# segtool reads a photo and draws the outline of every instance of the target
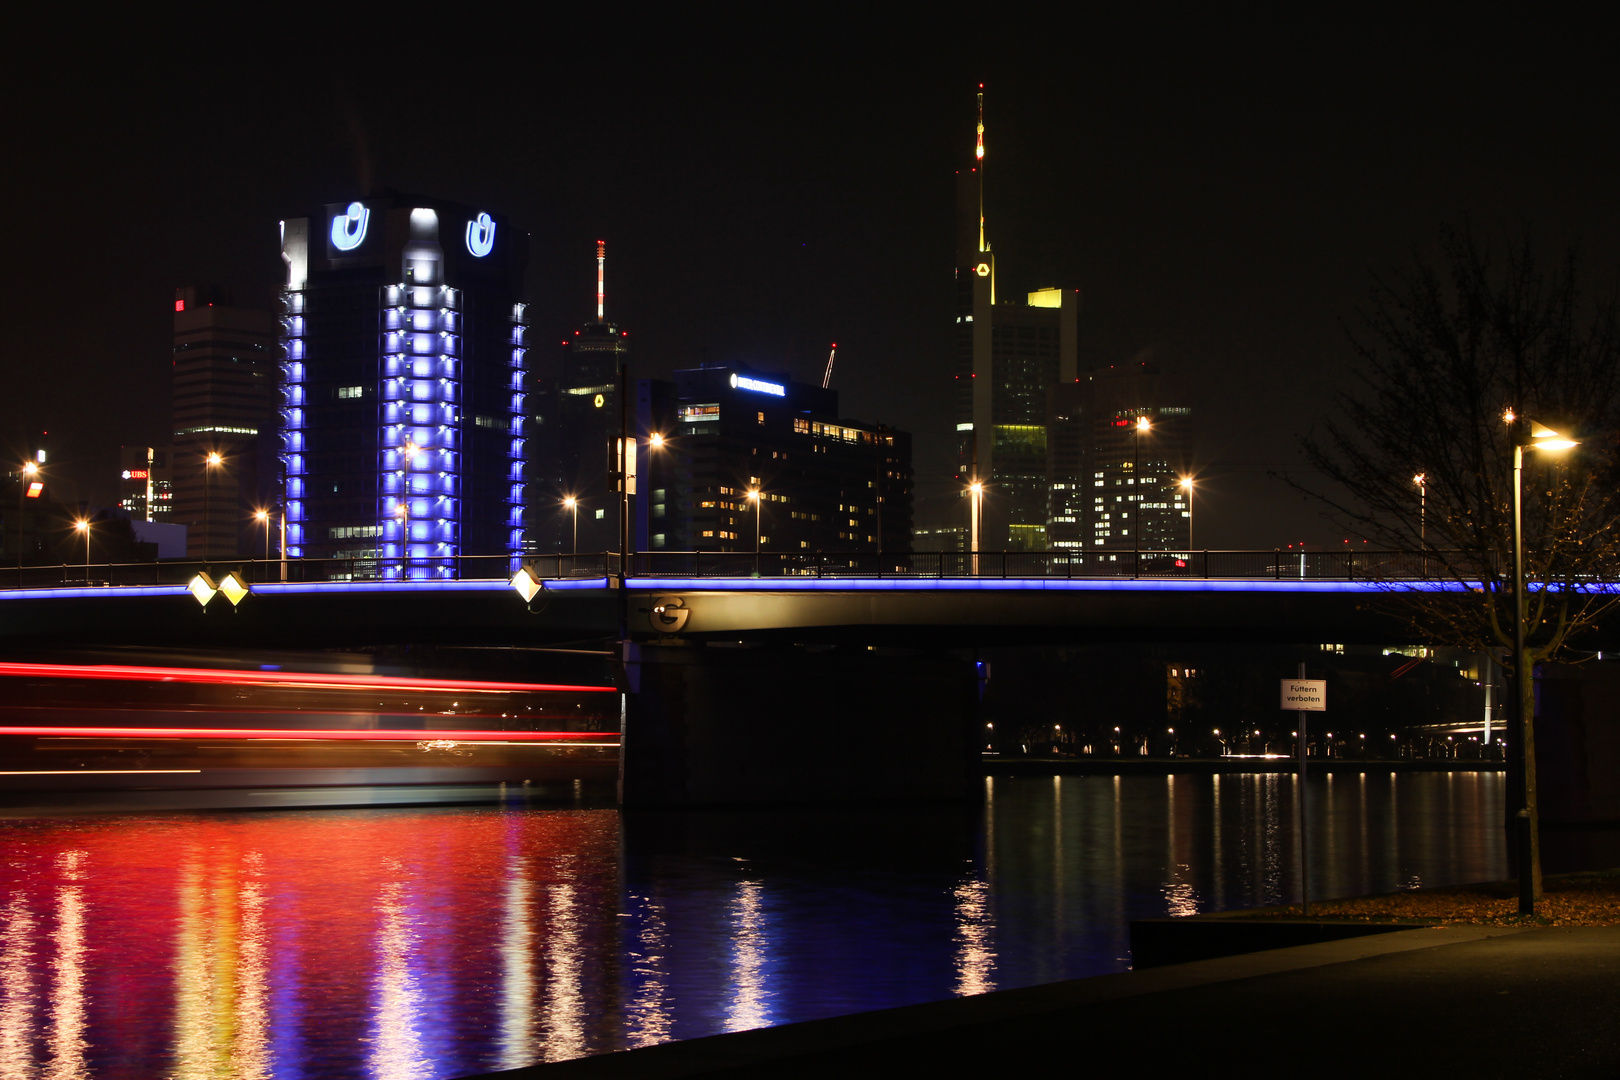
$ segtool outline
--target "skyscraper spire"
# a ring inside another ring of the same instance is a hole
[[[984,148],[983,85],[982,82],[977,96],[978,112],[976,152],[976,163],[979,173],[979,252],[987,251],[985,240],[983,190],[984,192]]]
[[[605,241],[599,240],[597,256],[598,270],[597,293],[597,309],[596,316],[598,322],[605,322]]]

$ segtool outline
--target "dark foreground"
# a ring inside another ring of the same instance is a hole
[[[1470,927],[1426,928],[1092,978],[679,1042],[487,1075],[507,1077],[626,1078],[729,1077],[816,1078],[843,1075],[1016,1075],[1062,1063],[1145,1068],[1155,1075],[1207,1073],[1215,1064],[1299,1068],[1304,1076],[1363,1077],[1379,1075],[1613,1077],[1620,1066],[1620,927]]]

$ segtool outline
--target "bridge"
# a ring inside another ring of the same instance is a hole
[[[1403,553],[1202,552],[1087,564],[1071,553],[1018,553],[804,556],[639,552],[623,578],[612,555],[544,556],[513,567],[505,557],[455,559],[443,577],[380,577],[378,564],[344,560],[254,560],[0,569],[0,642],[68,645],[216,645],[244,648],[300,643],[317,648],[412,644],[537,646],[573,642],[629,640],[662,644],[732,641],[936,648],[1123,640],[1412,644],[1415,636],[1400,611],[1403,591],[1457,589],[1457,585],[1424,578],[1422,557]],[[235,601],[212,588],[233,575],[243,590]],[[206,604],[196,588],[200,576],[209,583]]]
[[[456,560],[439,576],[351,561],[259,560],[36,568],[0,572],[0,651],[151,647],[229,650],[378,648],[396,645],[489,646],[523,650],[613,649],[620,702],[619,794],[627,805],[959,797],[979,780],[978,647],[1120,640],[1395,644],[1415,641],[1401,608],[1401,592],[1461,590],[1424,573],[1423,557],[1397,553],[1208,552],[1104,562],[1064,553],[779,556],[726,553],[637,553],[621,576],[614,556],[544,556],[513,566],[504,558]]]

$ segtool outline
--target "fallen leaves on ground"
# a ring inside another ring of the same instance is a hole
[[[1578,926],[1620,925],[1620,871],[1597,874],[1564,875],[1544,878],[1544,899],[1536,904],[1536,916],[1519,915],[1517,883],[1512,881],[1471,885],[1427,888],[1376,896],[1312,901],[1310,918],[1375,922],[1407,922],[1444,925],[1453,924]],[[1294,905],[1254,914],[1254,918],[1302,918],[1301,907]]]

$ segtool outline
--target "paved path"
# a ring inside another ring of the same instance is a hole
[[[1250,1075],[1321,1077],[1620,1077],[1620,927],[1519,930],[1481,927],[1423,929],[1211,960],[700,1039],[494,1074],[514,1080],[659,1080],[692,1077],[792,1079],[868,1075],[1065,1075],[1126,1067],[1139,1074],[1202,1076],[1240,1068]]]

